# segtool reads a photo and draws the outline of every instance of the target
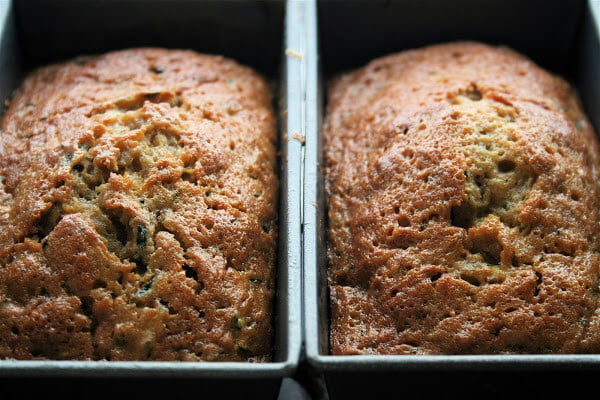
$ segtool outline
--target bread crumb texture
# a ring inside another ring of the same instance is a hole
[[[251,70],[223,57],[202,55],[189,51],[146,48],[120,51],[42,68],[30,74],[15,94],[1,124],[0,143],[0,357],[22,359],[155,360],[269,361],[271,357],[272,309],[276,247],[277,178],[274,172],[276,131],[270,91],[264,80]]]
[[[513,353],[600,353],[599,286],[599,154],[595,135],[570,86],[510,49],[468,42],[432,46],[383,57],[336,79],[331,85],[325,126],[326,186],[328,198],[328,274],[331,297],[331,350],[333,354],[490,354]]]

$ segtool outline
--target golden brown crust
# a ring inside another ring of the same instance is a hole
[[[235,360],[266,361],[271,357],[272,320],[271,305],[274,292],[277,186],[275,151],[276,131],[270,91],[264,80],[251,70],[223,57],[202,55],[190,51],[147,48],[120,51],[46,67],[33,72],[16,92],[2,122],[0,140],[0,358],[21,358],[137,360]]]
[[[325,129],[329,278],[331,294],[331,351],[337,354],[581,353],[600,351],[598,304],[599,248],[599,153],[595,135],[569,85],[509,49],[462,41],[385,56],[337,79],[330,89]]]

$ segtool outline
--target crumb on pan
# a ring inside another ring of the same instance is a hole
[[[300,53],[292,49],[286,49],[285,52],[286,55],[297,59],[302,59],[303,57],[302,53]]]

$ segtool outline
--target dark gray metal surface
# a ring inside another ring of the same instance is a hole
[[[10,93],[14,88],[19,78],[22,67],[21,53],[18,42],[16,38],[16,25],[13,8],[11,6],[11,2],[7,0],[0,0],[0,55],[1,53],[0,62],[0,100],[7,99],[4,95]],[[4,108],[4,104],[0,101],[0,116]]]
[[[308,29],[315,33],[308,35],[310,62],[307,67],[306,114],[307,126],[304,191],[304,319],[307,368],[315,389],[314,396],[321,398],[375,398],[392,395],[417,395],[422,398],[463,398],[475,393],[482,395],[526,393],[551,394],[559,389],[580,390],[600,368],[600,355],[511,355],[475,356],[329,356],[329,301],[326,277],[326,215],[321,166],[323,162],[321,128],[324,111],[326,82],[334,75],[363,65],[374,57],[424,45],[454,40],[475,40],[510,46],[528,55],[544,67],[567,78],[576,86],[596,131],[600,132],[600,51],[599,30],[600,4],[599,0],[569,1],[460,0],[449,2],[431,0],[315,1],[315,12],[307,19]]]
[[[277,88],[276,104],[280,122],[280,219],[275,322],[274,362],[261,364],[222,362],[209,363],[153,362],[31,361],[0,360],[0,383],[4,388],[0,396],[6,399],[13,389],[20,394],[61,385],[74,392],[80,387],[88,387],[103,391],[116,385],[127,392],[128,388],[138,394],[146,394],[166,385],[174,396],[181,390],[208,395],[211,391],[251,398],[275,398],[284,379],[293,376],[297,368],[301,349],[301,211],[302,143],[290,139],[295,132],[304,132],[303,103],[304,82],[302,76],[305,59],[287,56],[286,48],[301,49],[304,2],[295,1],[135,0],[58,0],[52,1],[30,0],[0,0],[0,101],[8,99],[20,80],[31,68],[84,54],[95,54],[123,48],[146,46],[193,49],[205,53],[221,54],[253,67],[267,77]]]

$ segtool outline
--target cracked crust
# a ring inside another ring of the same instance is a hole
[[[277,187],[275,149],[276,133],[270,91],[263,79],[249,69],[221,57],[201,55],[188,51],[153,49],[132,49],[41,68],[29,76],[16,93],[1,124],[0,152],[0,357],[21,359],[168,360],[269,361],[272,353],[272,300],[274,292]]]
[[[568,83],[540,69],[529,60],[511,50],[474,43],[452,43],[399,53],[375,60],[363,68],[339,77],[331,87],[325,127],[326,185],[328,200],[328,254],[332,312],[331,349],[333,354],[585,353],[600,351],[600,323],[598,310],[599,244],[599,154],[595,135]]]

